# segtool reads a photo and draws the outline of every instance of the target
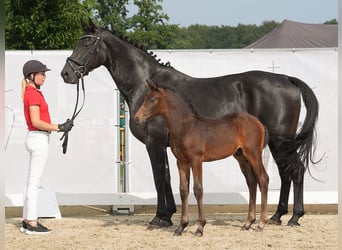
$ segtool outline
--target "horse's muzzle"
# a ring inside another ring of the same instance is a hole
[[[135,116],[134,121],[136,125],[142,126],[146,121],[145,119],[141,118],[138,117],[140,116]]]
[[[62,70],[61,75],[61,76],[63,79],[65,83],[73,84],[77,84],[79,80],[79,79],[76,74],[72,73],[71,74],[66,70]]]

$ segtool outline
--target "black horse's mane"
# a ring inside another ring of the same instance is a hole
[[[154,54],[153,51],[148,51],[148,49],[146,47],[131,40],[126,36],[122,34],[122,33],[115,30],[111,30],[107,28],[101,27],[100,29],[103,31],[107,31],[109,32],[123,41],[128,43],[130,45],[142,51],[156,61],[159,65],[167,67],[171,67],[171,66],[170,62],[163,63],[160,61],[162,60],[157,58],[157,55]]]

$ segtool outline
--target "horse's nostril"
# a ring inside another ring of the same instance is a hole
[[[135,120],[135,124],[137,124],[139,126],[143,126],[143,124],[147,121],[145,119],[141,117],[139,118],[140,117],[135,117],[134,122]]]

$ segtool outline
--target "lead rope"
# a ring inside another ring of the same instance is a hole
[[[81,74],[81,82],[83,94],[83,102],[81,106],[78,111],[77,111],[79,99],[79,81],[77,84],[77,95],[76,102],[73,114],[71,119],[69,120],[74,121],[75,119],[78,115],[82,109],[84,105],[85,101],[85,94],[84,81],[83,74]],[[63,152],[63,154],[66,154],[67,150],[68,139],[68,135],[69,131],[65,132],[64,132],[63,136],[59,139],[61,140],[65,139],[64,140],[62,144]]]

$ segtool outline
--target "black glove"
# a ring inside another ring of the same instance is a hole
[[[73,121],[69,119],[67,119],[65,123],[59,124],[58,123],[59,132],[68,132],[72,129],[73,125]]]

